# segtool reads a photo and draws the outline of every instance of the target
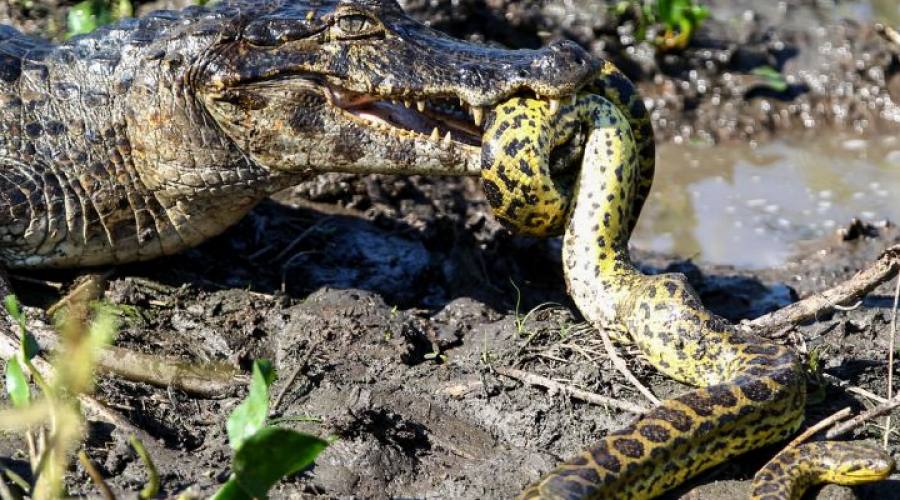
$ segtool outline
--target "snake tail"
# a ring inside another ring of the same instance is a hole
[[[673,379],[699,387],[681,396],[665,401],[623,429],[612,433],[551,472],[522,493],[522,498],[652,498],[674,487],[698,473],[746,451],[786,439],[801,427],[806,399],[805,375],[795,355],[788,349],[757,336],[737,331],[733,325],[709,312],[682,274],[644,275],[631,263],[627,244],[648,186],[640,148],[633,131],[633,114],[624,113],[619,105],[597,94],[583,93],[555,114],[539,99],[514,98],[498,106],[485,132],[483,158],[489,177],[514,180],[517,187],[527,183],[534,198],[522,200],[516,214],[539,213],[546,207],[566,207],[562,215],[547,210],[547,218],[561,217],[567,222],[563,243],[563,264],[569,293],[585,318],[596,327],[610,330],[636,344],[655,367]],[[875,480],[891,472],[873,465],[893,464],[883,452],[846,443],[817,443],[818,448],[797,448],[799,469],[787,467],[794,455],[776,456],[753,483],[757,498],[793,498],[817,479],[830,480],[839,464],[858,466],[857,455],[869,458],[854,477]],[[544,186],[552,183],[551,149],[578,134],[587,134],[581,169],[569,193]],[[513,216],[509,225],[528,225]],[[776,489],[791,496],[772,496]],[[832,459],[819,457],[827,451]],[[776,466],[784,473],[774,474]]]

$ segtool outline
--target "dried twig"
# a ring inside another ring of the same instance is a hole
[[[863,388],[856,386],[849,385],[846,381],[827,373],[822,373],[823,377],[835,385],[842,388],[848,392],[856,394],[880,403],[888,401],[889,400]]]
[[[897,285],[895,290],[892,314],[890,339],[889,344],[887,370],[887,399],[891,399],[893,392],[893,376],[894,356],[896,337],[898,302],[900,299],[900,276],[897,277]],[[887,449],[891,426],[891,417],[889,413],[885,420],[885,429],[883,437],[883,446]]]
[[[190,394],[207,398],[221,398],[232,394],[246,382],[246,377],[229,364],[221,363],[187,362],[183,360],[149,355],[114,346],[108,346],[96,354],[98,370],[116,375],[126,380],[145,383],[160,387],[172,387]],[[28,321],[27,328],[44,350],[53,351],[58,343],[58,335],[39,321]]]
[[[246,384],[247,378],[238,370],[229,364],[191,361],[148,355],[121,348],[110,346],[97,353],[97,366],[101,371],[109,372],[128,380],[147,383],[159,387],[172,387],[190,394],[206,398],[223,398],[235,393],[238,388]]]
[[[880,23],[875,24],[875,31],[881,35],[884,39],[896,46],[900,47],[900,32],[899,32],[890,26]]]
[[[744,325],[758,334],[765,335],[782,329],[790,325],[801,323],[833,310],[835,306],[859,300],[883,283],[893,278],[900,269],[900,245],[895,245],[884,252],[875,263],[868,268],[858,273],[854,277],[820,293],[799,301],[749,322]]]
[[[88,394],[80,394],[77,399],[86,412],[97,418],[114,426],[118,431],[136,434],[145,442],[156,443],[156,439],[143,430],[134,425],[126,418]],[[17,354],[20,348],[18,330],[19,332],[19,324],[4,311],[0,311],[0,358],[9,359]],[[53,371],[52,367],[40,354],[31,359],[32,366],[45,378],[49,378]],[[0,268],[0,298],[12,293],[8,280]],[[157,452],[165,455],[166,460],[175,461],[175,455],[164,447],[156,446]],[[11,470],[3,470],[7,476],[11,477]],[[39,447],[35,443],[35,448]]]
[[[507,367],[497,367],[493,369],[501,375],[518,380],[529,385],[543,387],[553,391],[561,392],[577,399],[590,403],[602,406],[607,406],[638,414],[646,413],[648,409],[636,404],[600,395],[579,389],[573,386],[565,385],[548,378],[516,369]]]
[[[100,492],[102,497],[106,500],[115,500],[115,496],[112,492],[102,475],[89,458],[84,450],[80,450],[77,455],[79,461],[94,483]]]
[[[863,304],[863,300],[859,300],[852,305],[846,306],[835,304],[831,306],[836,310],[847,312],[856,310]]]
[[[851,413],[850,407],[846,407],[841,410],[818,422],[793,439],[785,448],[786,449],[798,446],[810,438],[817,433],[836,424],[836,423],[849,417]]]
[[[896,396],[891,399],[835,427],[828,431],[825,438],[832,439],[849,431],[867,421],[886,414],[899,406],[900,406],[900,396]]]
[[[53,289],[59,291],[61,291],[64,287],[63,283],[35,278],[27,276],[12,274],[8,274],[8,278],[12,281],[16,281],[26,283],[38,285]]]
[[[83,281],[70,291],[62,298],[48,308],[46,312],[48,316],[52,317],[57,312],[70,304],[74,301],[87,301],[95,299],[103,294],[106,282],[113,274],[113,269],[101,274],[96,274],[86,275]]]
[[[285,381],[276,397],[270,406],[270,413],[273,414],[277,412],[283,400],[301,372],[307,368],[309,364],[309,361],[316,351],[316,347],[311,345],[305,353],[297,363],[297,365]]]
[[[660,401],[649,389],[640,382],[628,368],[623,359],[619,357],[606,331],[600,328],[599,332],[604,344],[607,353],[616,368],[630,381],[633,386],[655,405],[659,405]]]
[[[271,264],[280,260],[290,253],[300,243],[314,232],[326,224],[332,222],[333,217],[327,216],[329,217],[324,217],[310,226],[296,237],[283,249],[274,257],[270,260]]]

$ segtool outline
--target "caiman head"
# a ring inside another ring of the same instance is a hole
[[[492,107],[516,95],[547,99],[553,107],[585,85],[596,71],[598,63],[573,42],[557,42],[538,50],[508,50],[459,41],[409,18],[393,0],[282,1],[225,4],[222,8],[253,15],[238,15],[192,75],[197,93],[211,116],[244,153],[266,168],[282,171],[334,171],[424,174],[478,174],[482,126]]]

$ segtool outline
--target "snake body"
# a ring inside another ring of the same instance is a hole
[[[514,229],[533,235],[557,234],[564,227],[563,262],[568,290],[585,318],[595,326],[615,333],[617,340],[635,343],[654,367],[678,381],[698,387],[683,395],[666,401],[552,471],[522,494],[523,498],[649,498],[661,494],[706,469],[740,453],[788,438],[802,425],[806,398],[805,375],[797,358],[789,349],[739,330],[707,310],[682,274],[644,275],[631,263],[627,243],[651,184],[653,172],[652,134],[643,105],[625,78],[606,65],[591,92],[583,92],[556,111],[537,99],[514,98],[498,106],[485,132],[483,147],[484,182],[490,203],[502,221]],[[858,444],[818,442],[787,449],[759,471],[752,485],[752,497],[770,500],[798,498],[808,486],[823,481],[851,484],[885,478],[894,467],[891,458],[882,451]],[[587,137],[581,169],[574,179],[559,181],[552,152],[580,133]]]

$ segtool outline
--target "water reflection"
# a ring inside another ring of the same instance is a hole
[[[900,222],[900,205],[892,194],[900,192],[900,140],[894,137],[872,138],[829,134],[825,137],[798,137],[781,139],[755,148],[742,144],[711,146],[683,146],[668,144],[660,146],[655,186],[632,241],[637,247],[697,258],[702,261],[755,268],[779,265],[792,255],[797,243],[833,233],[855,217],[874,222],[886,219]]]

